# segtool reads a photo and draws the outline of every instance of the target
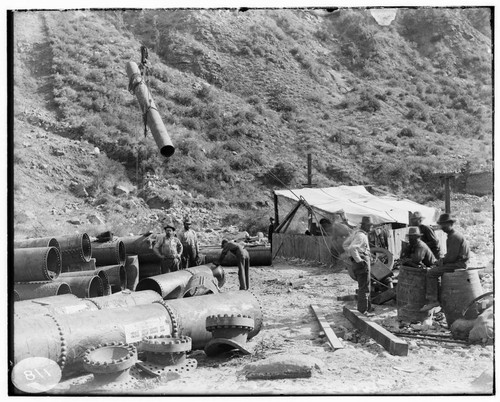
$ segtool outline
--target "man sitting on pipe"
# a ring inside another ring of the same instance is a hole
[[[227,239],[222,239],[221,245],[222,251],[218,261],[215,265],[217,267],[221,265],[224,258],[228,252],[232,253],[237,257],[238,263],[238,273],[240,288],[240,290],[249,290],[249,274],[250,260],[248,252],[243,246],[232,241],[228,241]]]
[[[153,248],[153,252],[161,258],[161,274],[178,271],[180,266],[181,257],[183,250],[182,244],[178,238],[174,236],[175,227],[172,224],[164,223],[165,235],[159,235]]]

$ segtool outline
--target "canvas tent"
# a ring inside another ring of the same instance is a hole
[[[309,204],[314,212],[321,216],[326,217],[341,213],[345,216],[349,225],[359,225],[363,216],[371,216],[375,224],[392,223],[409,224],[409,213],[419,211],[424,218],[423,223],[430,225],[435,224],[438,213],[435,208],[427,207],[407,199],[401,199],[391,196],[376,196],[368,192],[364,186],[342,186],[337,187],[319,188],[308,188],[289,190],[276,190],[275,194],[279,203],[286,200],[296,202],[302,199]]]

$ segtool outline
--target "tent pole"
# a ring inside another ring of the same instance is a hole
[[[279,233],[280,231],[287,222],[287,221],[293,217],[298,209],[302,203],[302,200],[299,200],[292,210],[290,211],[284,219],[282,223],[275,229],[275,233]]]

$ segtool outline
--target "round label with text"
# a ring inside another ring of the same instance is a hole
[[[44,357],[31,357],[22,360],[13,367],[11,375],[12,382],[15,387],[21,391],[28,393],[42,393],[51,389],[59,383],[62,374],[59,365],[54,361]]]

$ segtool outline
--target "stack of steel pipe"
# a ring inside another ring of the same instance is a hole
[[[65,282],[56,280],[51,282],[35,282],[15,283],[14,288],[15,300],[18,296],[18,300],[26,300],[45,297],[65,294],[72,293],[70,286]]]
[[[110,294],[110,289],[109,280],[107,272],[100,267],[100,268],[92,270],[87,270],[76,272],[78,271],[72,272],[65,272],[60,275],[60,279],[75,277],[87,277],[90,283],[92,277],[97,276],[101,279],[104,295],[105,296]]]
[[[110,241],[104,242],[92,242],[92,257],[96,259],[96,266],[125,265],[126,259],[126,248],[123,242],[119,239],[115,239]]]
[[[261,329],[263,319],[260,304],[253,294],[247,291],[234,291],[168,301],[161,301],[143,305],[93,311],[87,311],[71,314],[52,314],[22,317],[15,320],[13,339],[14,343],[14,364],[28,357],[36,356],[45,357],[58,362],[65,376],[83,373],[83,358],[85,351],[89,348],[111,342],[121,342],[136,344],[146,336],[152,334],[191,337],[193,349],[203,349],[212,336],[206,329],[206,320],[209,315],[237,314],[254,316],[255,327],[248,335],[249,339],[256,335]]]
[[[272,265],[272,259],[271,248],[267,246],[249,246],[245,247],[249,254],[251,266],[267,266]],[[209,247],[200,247],[200,254],[204,255],[206,264],[213,263],[217,263],[220,257],[222,250],[220,247],[215,247],[211,246]],[[229,252],[226,255],[222,262],[221,266],[237,266],[238,262],[236,256]]]
[[[57,237],[56,238],[60,245],[61,253],[63,264],[63,272],[68,272],[71,265],[76,264],[86,263],[90,261],[92,256],[92,248],[90,239],[87,233],[71,235]]]
[[[127,277],[124,265],[120,264],[118,265],[102,266],[97,269],[100,271],[104,271],[107,275],[111,289],[111,292],[114,293],[118,292],[127,288]]]
[[[72,293],[78,297],[83,298],[103,296],[105,291],[103,285],[103,283],[100,277],[96,275],[91,275],[89,276],[67,276],[56,279],[55,282],[67,283],[71,288]]]
[[[153,251],[153,246],[155,239],[155,234],[147,233],[142,235],[136,236],[122,237],[116,238],[124,244],[127,255],[137,255],[141,269],[142,270],[143,263],[160,263],[161,259]]]

